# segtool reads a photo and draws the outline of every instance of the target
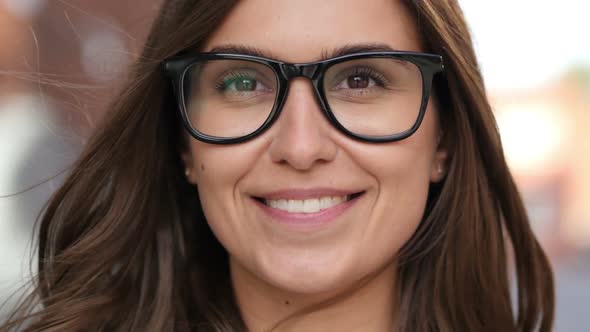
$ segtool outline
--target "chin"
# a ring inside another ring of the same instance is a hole
[[[309,259],[305,259],[305,255],[290,259],[281,257],[269,258],[262,262],[257,274],[267,283],[286,292],[298,294],[304,294],[308,295],[315,294],[334,293],[351,286],[359,279],[372,271],[364,273],[350,261],[345,260],[341,257],[333,259],[326,257],[318,257],[309,252]]]

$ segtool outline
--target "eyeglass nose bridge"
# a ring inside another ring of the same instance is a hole
[[[297,77],[305,77],[309,79],[313,79],[318,71],[319,65],[317,64],[294,64],[284,63],[280,65],[281,71],[284,77],[288,80]]]

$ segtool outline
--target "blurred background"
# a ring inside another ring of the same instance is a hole
[[[508,1],[460,0],[471,29],[509,163],[524,197],[533,227],[547,252],[555,269],[557,286],[557,312],[556,331],[587,331],[590,324],[590,45],[586,35],[590,30],[588,22],[590,2],[577,0],[547,1],[530,0]],[[28,278],[35,219],[50,195],[63,180],[63,175],[55,177],[74,161],[120,85],[128,67],[140,52],[150,25],[162,0],[0,0],[0,304],[7,300],[10,308],[9,296]],[[0,322],[5,313],[0,307]]]

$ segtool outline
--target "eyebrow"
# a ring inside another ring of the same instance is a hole
[[[368,52],[392,52],[399,51],[386,44],[380,43],[362,43],[358,44],[349,44],[333,49],[328,50],[326,49],[322,50],[320,57],[317,61],[325,60],[331,58],[357,53]],[[255,56],[272,59],[278,59],[280,58],[271,52],[271,51],[245,45],[237,44],[226,44],[217,46],[211,49],[209,52],[218,53],[235,54],[239,54]]]

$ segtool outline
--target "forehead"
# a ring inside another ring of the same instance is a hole
[[[406,7],[398,0],[249,0],[241,0],[203,46],[205,51],[224,45],[242,45],[263,50],[280,60],[291,62],[307,62],[319,59],[321,55],[351,44],[383,44],[397,50],[422,51],[415,23]]]

